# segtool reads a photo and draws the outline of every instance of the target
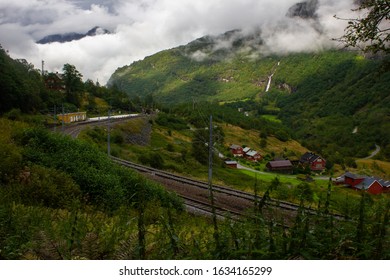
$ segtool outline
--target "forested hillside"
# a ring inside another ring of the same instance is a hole
[[[333,162],[342,163],[349,158],[365,157],[374,149],[376,144],[381,147],[381,158],[390,160],[389,132],[390,98],[390,73],[387,68],[383,67],[386,57],[367,58],[356,52],[337,50],[326,50],[315,53],[302,53],[279,55],[263,54],[260,47],[257,49],[253,46],[261,46],[261,40],[255,36],[247,37],[238,36],[236,30],[216,37],[203,37],[187,45],[161,52],[119,69],[113,74],[109,82],[132,96],[137,96],[155,104],[169,105],[186,104],[196,104],[203,101],[216,102],[226,107],[248,110],[258,117],[271,114],[281,120],[290,130],[293,137],[299,140],[307,147],[326,156]],[[223,42],[228,47],[221,47]]]
[[[14,118],[21,113],[26,114],[45,115],[49,114],[54,115],[57,107],[57,114],[64,107],[65,113],[81,110],[88,111],[88,115],[107,114],[108,110],[136,111],[140,109],[140,103],[136,100],[132,100],[124,93],[114,88],[109,89],[101,85],[90,80],[83,81],[81,73],[73,65],[65,64],[62,73],[53,73],[45,71],[44,75],[30,63],[24,59],[13,59],[0,47],[0,115],[4,114],[13,115]]]

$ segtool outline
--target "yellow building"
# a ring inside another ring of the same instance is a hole
[[[62,122],[63,120],[64,122],[65,123],[70,123],[75,122],[82,121],[86,120],[86,112],[72,112],[74,113],[61,114],[57,115],[58,120]]]

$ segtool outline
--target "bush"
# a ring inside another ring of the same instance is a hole
[[[43,129],[30,129],[21,134],[19,140],[20,144],[25,146],[23,153],[25,159],[37,165],[41,165],[50,169],[58,170],[69,175],[80,188],[83,195],[87,200],[88,203],[98,206],[101,210],[105,210],[111,212],[123,205],[128,205],[138,200],[138,189],[140,184],[144,184],[143,186],[149,194],[150,200],[170,200],[173,198],[160,187],[156,185],[146,183],[138,177],[136,173],[126,168],[122,168],[111,162],[107,155],[87,143],[58,134],[53,134]],[[153,167],[160,168],[164,163],[161,157],[158,153],[152,153],[148,159]]]
[[[308,202],[312,202],[314,198],[314,193],[311,187],[308,183],[304,182],[300,184],[294,189],[294,192],[295,196],[299,198],[300,200]]]
[[[140,156],[139,155],[139,160],[142,164],[149,165],[154,168],[161,169],[164,167],[164,161],[162,157],[159,153],[155,152],[152,152],[147,154],[145,153]]]
[[[278,130],[276,131],[275,132],[275,137],[280,140],[280,141],[285,142],[289,140],[290,140],[290,136],[286,131],[282,130]]]
[[[18,107],[17,109],[13,109],[6,113],[5,116],[7,118],[10,120],[14,120],[12,121],[18,120],[18,121],[22,120],[22,114],[20,109]]]
[[[266,139],[262,138],[260,141],[260,146],[261,148],[265,148],[267,146],[267,142]]]
[[[115,130],[111,132],[111,141],[116,144],[120,144],[119,145],[124,143],[124,139],[123,135],[119,132]]]
[[[164,126],[170,128],[174,130],[183,130],[188,129],[188,126],[185,120],[177,116],[168,114],[162,112],[160,113],[159,114],[157,120],[156,118],[156,123],[162,126]]]
[[[81,197],[81,191],[79,187],[70,176],[63,172],[53,169],[35,165],[30,168],[26,168],[22,171],[23,177],[21,175],[21,180],[19,184],[14,184],[12,188],[13,197],[20,197],[23,204],[56,208],[66,208],[70,206],[76,198],[78,201]]]
[[[12,143],[0,143],[0,158],[1,156],[0,165],[0,183],[7,183],[11,179],[15,177],[19,172],[21,168],[22,163],[22,159],[21,150],[17,146]]]
[[[167,145],[167,151],[172,152],[176,151],[175,150],[174,146],[170,143],[168,144]]]
[[[357,164],[355,160],[353,158],[347,157],[345,160],[345,165],[349,167],[356,168],[357,168]]]

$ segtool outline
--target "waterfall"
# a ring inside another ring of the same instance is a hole
[[[280,64],[280,60],[277,64],[277,65],[274,66],[272,74],[267,78],[269,79],[268,82],[266,89],[265,93],[266,92],[268,92],[270,88],[272,80],[273,75],[276,73],[277,66],[281,65]]]

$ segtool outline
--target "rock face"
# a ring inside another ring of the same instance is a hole
[[[90,30],[86,33],[82,34],[83,33],[74,33],[76,32],[61,34],[55,34],[46,36],[43,38],[37,41],[38,44],[47,44],[55,42],[58,42],[63,43],[81,39],[88,36],[95,36],[105,34],[109,34],[111,33],[107,30],[97,26]]]
[[[367,1],[365,0],[355,0],[354,3],[355,5],[359,5],[363,4],[363,2]]]
[[[318,8],[319,4],[319,0],[309,0],[307,1],[298,3],[289,8],[287,15],[289,17],[300,17],[306,19],[312,18],[316,18],[316,12]]]

